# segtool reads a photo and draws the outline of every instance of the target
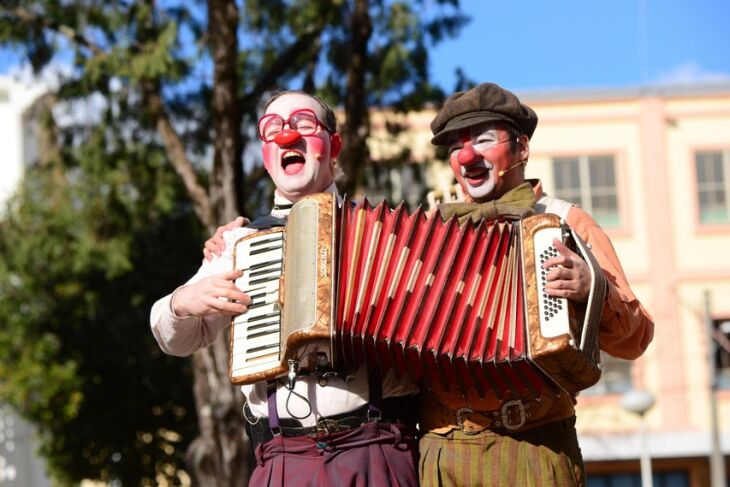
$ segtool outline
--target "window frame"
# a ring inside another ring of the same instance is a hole
[[[723,149],[697,149],[693,151],[693,160],[696,190],[697,220],[700,226],[714,227],[724,225],[730,225],[730,149],[725,148]],[[698,156],[702,154],[719,154],[721,159],[721,163],[724,179],[720,185],[724,191],[726,219],[713,221],[703,219],[703,205],[701,199],[702,185],[713,184],[706,182],[700,182],[699,177],[699,165]]]
[[[559,193],[565,189],[558,189],[558,178],[556,172],[558,164],[561,160],[578,160],[578,182],[579,186],[570,188],[570,192],[578,195],[579,202],[573,202],[592,216],[600,225],[608,230],[615,231],[625,228],[627,224],[622,208],[622,199],[620,195],[619,158],[614,152],[603,152],[589,154],[585,153],[568,155],[552,155],[550,159],[555,197],[562,199],[567,198]],[[615,221],[608,221],[595,214],[592,200],[596,196],[591,183],[591,161],[596,159],[610,159],[613,173],[613,195],[615,199]]]
[[[720,390],[730,390],[730,315],[725,317],[712,319],[712,326],[713,332],[722,335],[720,339],[716,336],[712,337],[713,341],[712,345],[714,354],[713,361],[714,368],[713,375],[716,388]],[[727,331],[722,330],[726,327]]]

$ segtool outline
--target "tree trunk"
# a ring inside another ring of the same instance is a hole
[[[369,0],[355,0],[350,25],[352,51],[349,58],[350,62],[347,74],[347,85],[344,106],[347,117],[342,131],[343,143],[343,150],[339,161],[345,174],[339,181],[341,190],[350,195],[354,195],[362,181],[364,165],[369,161],[369,153],[367,145],[367,140],[369,133],[369,117],[367,107],[367,98],[365,88],[367,65],[367,45],[372,32],[372,25],[369,12]]]
[[[212,112],[214,161],[210,190],[212,202],[218,223],[224,223],[232,220],[240,214],[237,201],[237,188],[243,188],[241,164],[242,141],[240,128],[242,115],[240,101],[238,96],[239,84],[237,73],[238,45],[237,39],[238,9],[234,0],[212,0],[208,1],[210,50],[214,65],[214,78],[212,98]]]
[[[194,390],[200,434],[191,444],[187,453],[187,460],[197,485],[222,487],[247,486],[249,471],[249,445],[243,429],[245,420],[242,413],[243,397],[239,389],[231,386],[228,377],[228,340],[221,338],[209,347],[196,352],[193,357]]]
[[[230,487],[247,485],[249,473],[248,455],[250,446],[244,432],[243,399],[240,389],[231,385],[228,376],[228,335],[223,333],[214,344],[195,353],[193,357],[194,390],[200,434],[191,444],[188,451],[188,462],[196,482],[202,486]],[[210,0],[208,4],[210,52],[214,63],[214,78],[212,98],[212,114],[214,158],[209,191],[216,224],[226,223],[240,214],[237,189],[243,189],[243,171],[241,165],[242,140],[240,131],[242,112],[238,92],[239,84],[236,66],[238,55],[237,29],[238,23],[238,10],[234,0]]]

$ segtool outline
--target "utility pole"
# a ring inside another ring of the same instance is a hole
[[[628,411],[638,415],[640,420],[639,434],[640,440],[640,460],[641,482],[642,487],[653,487],[653,477],[645,417],[646,412],[651,409],[655,402],[653,395],[647,391],[631,390],[624,394],[621,400],[621,406]]]
[[[726,487],[725,464],[724,457],[721,450],[719,434],[719,426],[716,394],[717,386],[717,382],[715,366],[715,358],[717,346],[714,336],[714,330],[713,321],[711,317],[711,310],[710,295],[709,291],[704,291],[704,313],[708,346],[708,373],[709,377],[710,411],[711,444],[710,461],[710,473],[711,487]]]

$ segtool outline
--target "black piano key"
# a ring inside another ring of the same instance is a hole
[[[256,321],[258,321],[269,318],[277,317],[281,316],[279,312],[272,312],[274,313],[270,313],[263,315],[254,317],[249,319],[248,322],[250,323]]]
[[[246,354],[250,354],[269,349],[274,349],[278,348],[279,344],[277,343],[272,343],[274,344],[265,345],[248,349],[246,350]]]
[[[276,264],[281,264],[282,260],[280,259],[273,259],[275,260],[271,260],[258,263],[250,265],[248,268],[244,268],[244,270],[248,270],[250,271],[257,270],[261,268]]]
[[[278,320],[274,320],[274,321],[259,323],[253,325],[246,328],[247,331],[255,330],[258,329],[274,325],[277,325],[281,322]]]
[[[259,302],[255,302],[248,306],[248,308],[249,310],[259,308],[263,306],[270,305],[274,303],[272,302],[261,301]]]
[[[250,245],[251,247],[258,246],[268,243],[273,242],[282,241],[282,238],[279,236],[275,237],[273,237],[253,242]]]
[[[268,252],[275,250],[280,250],[282,246],[269,246],[271,247],[266,247],[254,250],[251,250],[249,254],[251,256],[260,254]]]
[[[246,336],[247,339],[252,339],[269,335],[276,332],[277,331],[258,331],[260,332],[253,333]]]
[[[276,280],[281,276],[277,274],[277,275],[263,277],[249,281],[249,284],[253,284],[251,285],[258,284],[272,282]]]
[[[262,268],[261,270],[257,270],[253,272],[249,272],[249,277],[254,277],[260,275],[267,274],[273,272],[277,272],[281,273],[281,266],[279,265],[278,267],[270,268]]]

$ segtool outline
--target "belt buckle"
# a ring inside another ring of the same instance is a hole
[[[480,433],[480,431],[469,431],[465,430],[464,425],[464,419],[466,419],[461,416],[464,415],[474,413],[474,409],[463,407],[465,408],[458,408],[456,411],[456,416],[457,424],[459,428],[464,434],[469,435],[475,435]]]
[[[325,435],[339,432],[343,430],[341,425],[338,421],[331,419],[326,418],[318,420],[315,428],[318,435]]]
[[[512,431],[520,429],[526,422],[527,415],[526,412],[526,408],[523,402],[518,399],[511,400],[504,403],[501,408],[501,417],[504,428]],[[518,414],[518,421],[513,423],[512,419],[513,413],[516,410]]]

